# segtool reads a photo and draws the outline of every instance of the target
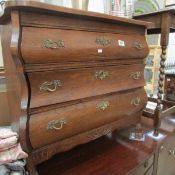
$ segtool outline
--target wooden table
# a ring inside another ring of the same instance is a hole
[[[163,171],[164,172],[173,172],[175,168],[172,159],[174,156],[169,156],[170,152],[169,151],[175,148],[173,139],[175,131],[175,115],[171,115],[164,118],[161,123],[161,126],[159,131],[162,137],[158,139],[151,137],[148,133],[153,130],[152,124],[152,120],[144,117],[142,122],[143,128],[145,135],[145,140],[141,142],[128,139],[131,132],[133,131],[134,127],[130,127],[119,131],[115,131],[92,142],[77,147],[65,153],[58,154],[51,159],[37,166],[40,175],[105,175],[146,175],[164,175]],[[153,156],[154,158],[153,163],[150,163],[150,161]]]
[[[158,157],[157,171],[157,175],[174,175],[175,173],[175,168],[174,164],[175,160],[175,114],[172,115],[167,117],[165,117],[161,123],[161,128],[169,132],[168,136],[164,143],[161,145]]]
[[[156,175],[156,167],[153,162],[153,158],[155,154],[167,136],[167,132],[161,131],[161,132],[165,137],[156,141],[150,137],[146,133],[145,141],[142,142],[130,140],[128,138],[130,133],[134,127],[120,131],[116,131],[100,138],[90,143],[83,145],[79,146],[68,152],[59,154],[55,156],[51,159],[45,162],[38,166],[39,175],[101,175],[123,175],[127,174],[136,175],[140,175],[144,174],[149,175],[154,171],[153,175]],[[144,131],[147,132],[153,131],[151,127],[144,126]],[[155,167],[155,169],[152,168]]]
[[[169,33],[171,32],[175,32],[175,9],[167,9],[156,12],[139,15],[134,17],[134,19],[143,20],[143,21],[152,22],[152,24],[148,27],[147,32],[147,34],[161,34],[161,38],[160,43],[162,49],[160,65],[160,70],[159,83],[158,92],[157,97],[158,95],[157,102],[157,106],[154,117],[155,133],[155,135],[158,135],[158,129],[160,125],[161,118],[171,113],[175,112],[175,108],[174,106],[167,110],[162,112],[162,107],[161,107],[163,91],[164,79],[164,72],[166,56],[166,50],[168,45],[169,39]]]

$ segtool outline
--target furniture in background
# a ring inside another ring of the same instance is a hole
[[[174,132],[166,141],[161,147],[160,150],[159,154],[158,169],[157,175],[173,175],[175,171],[174,163],[175,161],[175,146],[174,142],[175,138],[174,134],[175,134]]]
[[[174,164],[175,156],[175,148],[174,141],[175,125],[174,121],[175,119],[175,116],[168,116],[162,120],[160,131],[160,138],[152,137],[149,131],[153,132],[152,122],[153,121],[147,118],[143,118],[142,124],[145,137],[145,140],[141,142],[130,140],[128,139],[130,134],[135,128],[131,127],[119,131],[115,131],[104,136],[90,143],[83,145],[77,147],[65,153],[61,153],[55,156],[51,159],[37,166],[38,171],[40,175],[54,175],[59,172],[59,175],[98,175],[107,174],[123,175],[127,174],[132,175],[170,175],[174,174],[175,170]]]
[[[35,165],[47,160],[55,154],[61,152],[66,151],[80,144],[83,144],[96,139],[117,129],[135,125],[139,122],[144,108],[147,101],[147,97],[144,88],[145,83],[143,75],[144,67],[143,60],[148,54],[148,48],[145,37],[145,32],[147,23],[139,21],[131,20],[95,13],[70,9],[31,1],[9,1],[4,4],[4,13],[0,18],[0,22],[2,25],[2,46],[5,69],[7,76],[7,88],[12,125],[13,129],[19,133],[20,137],[20,142],[24,150],[29,153],[28,164],[28,169],[32,175],[37,174]]]
[[[171,101],[175,101],[175,74],[173,73],[169,74],[171,73],[169,73],[165,75],[165,85],[164,87],[165,97],[163,97],[167,100]]]
[[[162,111],[163,109],[162,105],[163,93],[164,84],[165,70],[166,51],[167,49],[169,38],[169,33],[171,32],[175,32],[175,9],[167,9],[156,12],[155,12],[139,15],[134,17],[134,19],[143,20],[143,21],[152,22],[152,25],[149,26],[147,30],[147,34],[161,34],[161,38],[160,43],[162,52],[160,58],[161,56],[160,65],[160,72],[158,84],[158,89],[157,98],[156,100],[151,98],[148,99],[151,101],[157,102],[157,106],[155,111],[154,114],[147,114],[147,116],[154,118],[154,122],[155,130],[154,135],[157,136],[158,136],[158,129],[160,125],[161,119],[166,116],[171,114],[171,113],[175,112],[175,106],[172,106],[164,111]]]
[[[168,115],[162,118],[161,123],[159,130],[159,135],[157,138],[156,136],[152,137],[155,141],[158,141],[163,140],[161,144],[155,150],[154,155],[154,168],[153,175],[173,175],[175,171],[174,160],[175,162],[175,113]],[[175,105],[175,102],[164,100],[162,100],[162,102],[165,110],[166,109],[171,109],[171,107]],[[143,123],[144,123],[148,126],[153,126],[151,122],[153,120],[145,117],[143,119]]]
[[[158,157],[157,171],[157,175],[173,175],[175,172],[175,168],[174,164],[175,160],[175,114],[172,114],[172,115],[165,117],[162,123],[161,129],[167,130],[165,131],[168,132],[168,136],[165,140],[161,145],[159,148]]]
[[[65,153],[58,154],[49,160],[37,166],[38,171],[40,175],[55,175],[58,171],[60,175],[104,175],[102,174],[109,175],[113,174],[118,175],[127,175],[125,174],[134,175],[155,175],[153,173],[154,163],[154,159],[155,153],[158,147],[162,145],[164,138],[157,141],[147,135],[145,138],[145,141],[141,142],[129,140],[129,134],[134,130],[133,126],[128,128],[120,131],[115,131],[104,136],[92,142],[77,147]],[[152,128],[146,127],[145,126],[144,131],[146,132]]]
[[[173,55],[172,57],[170,57],[166,60],[165,69],[165,78],[164,93],[165,93],[164,95],[164,99],[171,101],[175,101],[175,60]]]

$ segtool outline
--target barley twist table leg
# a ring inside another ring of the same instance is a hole
[[[162,52],[160,58],[161,56],[160,67],[159,72],[160,70],[160,72],[158,84],[157,102],[157,105],[155,113],[154,124],[155,129],[154,130],[154,135],[157,136],[158,136],[158,129],[160,125],[160,119],[161,121],[160,117],[162,109],[162,105],[160,104],[162,104],[163,88],[164,83],[165,71],[165,66],[166,56],[166,52],[167,46],[162,46]]]

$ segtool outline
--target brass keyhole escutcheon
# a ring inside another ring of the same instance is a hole
[[[97,71],[95,74],[96,79],[103,80],[105,79],[109,76],[109,72],[108,71],[100,70],[101,71]]]
[[[96,108],[104,111],[106,109],[110,106],[109,102],[107,101],[101,101],[103,102],[99,102],[96,106]]]
[[[65,46],[65,45],[64,41],[59,39],[59,40],[54,41],[50,39],[45,39],[47,40],[44,40],[42,44],[43,48],[56,49],[60,48],[64,48]]]
[[[140,79],[142,74],[140,73],[142,72],[132,72],[130,75],[130,77],[135,80],[136,80]]]

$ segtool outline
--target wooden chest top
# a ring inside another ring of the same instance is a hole
[[[108,15],[92,12],[85,11],[81,10],[76,10],[71,8],[67,8],[53,5],[42,3],[34,1],[27,1],[23,0],[19,1],[15,1],[9,0],[4,5],[4,12],[1,16],[0,21],[1,24],[6,22],[10,19],[10,15],[9,15],[12,10],[18,10],[27,12],[31,12],[31,10],[33,14],[34,12],[42,14],[41,13],[56,15],[65,16],[72,18],[80,19],[80,18],[88,20],[92,20],[105,22],[112,23],[119,23],[125,25],[129,25],[146,28],[146,26],[150,23],[148,23],[141,21],[116,17]]]

